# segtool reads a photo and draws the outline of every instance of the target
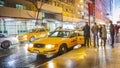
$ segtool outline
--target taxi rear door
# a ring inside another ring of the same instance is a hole
[[[82,30],[78,30],[77,33],[77,44],[84,44],[84,32]]]
[[[41,38],[46,36],[48,33],[49,32],[44,29],[39,29],[37,33],[36,34],[37,38]]]

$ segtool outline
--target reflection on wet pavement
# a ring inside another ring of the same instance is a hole
[[[45,58],[45,56],[41,57],[43,56],[38,56],[35,54],[30,53],[27,51],[27,47],[24,45],[14,45],[16,46],[9,48],[11,49],[0,49],[0,68],[16,68],[23,67],[21,68],[25,67],[29,67],[30,65],[35,66],[43,63],[48,61],[49,60],[51,59]]]

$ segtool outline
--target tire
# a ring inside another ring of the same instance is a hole
[[[46,58],[46,56],[41,54],[37,54],[36,56],[37,60],[44,59]]]
[[[70,49],[69,47],[69,51],[74,49],[74,47],[73,45]]]
[[[59,53],[57,54],[61,55],[67,52],[68,50],[67,46],[64,44],[65,45],[61,45],[59,49]]]
[[[5,41],[1,43],[1,48],[6,49],[8,49],[9,48],[11,44],[10,41]]]
[[[82,47],[86,45],[85,44],[81,44]]]
[[[32,42],[36,39],[34,38],[36,37],[32,36],[29,41]]]

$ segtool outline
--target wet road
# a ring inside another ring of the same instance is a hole
[[[39,65],[48,61],[51,59],[53,58],[51,58],[49,59],[44,56],[42,56],[30,53],[27,51],[27,46],[26,48],[25,44],[16,44],[18,45],[14,45],[8,49],[4,49],[0,48],[0,68],[19,68],[28,67],[32,67],[33,68],[35,66]]]

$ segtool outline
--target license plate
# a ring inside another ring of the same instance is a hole
[[[38,50],[34,50],[35,53],[39,53],[39,51]]]

